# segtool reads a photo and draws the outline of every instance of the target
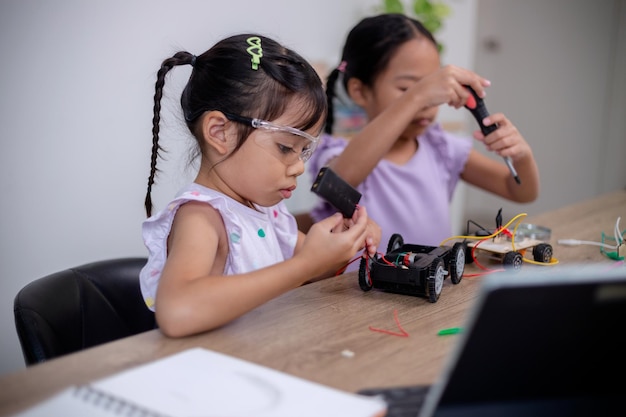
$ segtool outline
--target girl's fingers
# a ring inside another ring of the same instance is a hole
[[[338,229],[341,230],[343,229],[343,218],[340,213],[336,213],[322,220],[318,223],[323,229],[328,230],[334,231]]]

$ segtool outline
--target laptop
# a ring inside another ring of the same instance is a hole
[[[551,416],[626,416],[626,266],[598,264],[573,267],[531,268],[522,271],[485,276],[476,301],[438,380],[431,386],[366,389],[359,392],[368,395],[382,395],[389,403],[388,416],[430,417]],[[411,391],[418,395],[412,404],[406,392]],[[402,414],[402,403],[413,408],[407,413]]]

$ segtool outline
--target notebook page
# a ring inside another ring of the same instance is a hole
[[[125,399],[160,413],[174,417],[197,417],[201,416],[222,417],[275,417],[314,416],[371,417],[384,414],[385,404],[381,399],[362,396],[334,389],[226,355],[201,348],[193,348],[95,382],[91,386],[116,397]]]

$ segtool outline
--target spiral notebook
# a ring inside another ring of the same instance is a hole
[[[145,417],[295,417],[321,416],[362,417],[384,416],[386,404],[380,398],[372,398],[338,390],[249,362],[202,348],[193,348],[85,385],[71,387],[14,417],[49,417],[53,416],[80,417],[140,416]]]

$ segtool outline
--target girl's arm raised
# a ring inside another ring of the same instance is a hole
[[[457,108],[462,107],[471,93],[464,87],[469,84],[480,96],[484,96],[484,87],[489,85],[489,82],[471,71],[455,66],[446,66],[434,73],[414,83],[409,89],[402,93],[365,126],[361,131],[351,138],[345,150],[329,164],[341,177],[353,186],[358,186],[372,171],[381,159],[385,157],[396,143],[406,128],[413,120],[418,112],[424,109],[443,104],[447,104]],[[365,86],[355,79],[350,79],[349,83],[357,83],[351,96],[358,105],[365,107],[365,100],[363,94],[374,94],[370,87]],[[411,141],[415,138],[405,138]]]

